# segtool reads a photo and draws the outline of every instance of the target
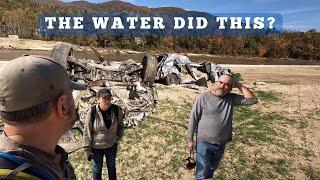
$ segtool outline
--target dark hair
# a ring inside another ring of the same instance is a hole
[[[0,111],[0,115],[3,121],[7,124],[13,125],[18,124],[23,124],[27,123],[38,122],[46,118],[49,114],[52,108],[56,103],[57,102],[60,95],[58,96],[52,100],[46,102],[23,110],[15,111],[10,112]]]

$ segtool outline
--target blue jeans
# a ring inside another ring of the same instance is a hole
[[[221,145],[217,144],[212,144],[200,141],[197,142],[196,157],[196,174],[195,179],[208,179],[213,177],[214,172],[218,167],[221,160],[223,156],[225,147],[225,144]]]
[[[96,180],[101,180],[102,178],[103,156],[104,157],[105,155],[106,159],[106,162],[108,171],[109,179],[112,180],[116,180],[116,165],[115,163],[118,144],[114,144],[112,147],[104,149],[92,149],[93,154],[93,179]]]

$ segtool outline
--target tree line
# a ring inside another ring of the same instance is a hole
[[[278,35],[254,36],[207,36],[203,37],[181,36],[169,36],[165,37],[161,36],[145,36],[139,37],[139,42],[137,42],[137,37],[127,36],[91,36],[87,37],[83,36],[71,37],[42,37],[37,35],[36,30],[36,19],[38,15],[45,12],[56,13],[62,12],[85,13],[81,10],[67,6],[58,6],[59,2],[53,1],[50,6],[39,3],[31,5],[35,8],[24,5],[31,2],[24,0],[20,1],[14,0],[5,0],[0,3],[0,36],[6,36],[10,34],[15,34],[20,36],[20,38],[26,38],[46,40],[53,40],[69,42],[75,44],[87,46],[89,45],[99,47],[108,48],[106,47],[131,49],[141,51],[155,51],[201,53],[207,53],[215,55],[248,56],[274,58],[284,58],[307,59],[305,60],[315,59],[320,60],[320,33],[313,29],[305,32],[286,31]],[[9,5],[13,2],[8,4],[7,1],[16,1],[16,6]]]

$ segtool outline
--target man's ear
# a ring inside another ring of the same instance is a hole
[[[68,118],[69,114],[67,113],[69,112],[68,107],[69,109],[68,104],[68,97],[65,95],[61,95],[58,99],[57,104],[56,108],[57,107],[58,116],[59,116],[63,118]]]

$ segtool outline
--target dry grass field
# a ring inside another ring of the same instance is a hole
[[[227,145],[225,154],[220,167],[215,175],[215,179],[320,179],[320,96],[320,68],[295,68],[274,66],[265,68],[261,67],[257,68],[247,67],[231,67],[233,71],[241,74],[245,84],[253,90],[260,100],[258,104],[250,107],[237,107],[234,118],[233,129],[233,141]],[[185,169],[186,159],[189,154],[186,144],[186,137],[188,120],[194,99],[202,92],[177,86],[170,86],[156,85],[159,92],[159,106],[154,112],[149,114],[145,121],[135,129],[126,129],[124,138],[120,145],[117,160],[117,170],[119,179],[193,179],[193,172]],[[91,162],[86,162],[83,157],[83,150],[70,155],[71,161],[75,168],[79,179],[91,179]],[[107,172],[105,167],[102,175],[107,179]]]

